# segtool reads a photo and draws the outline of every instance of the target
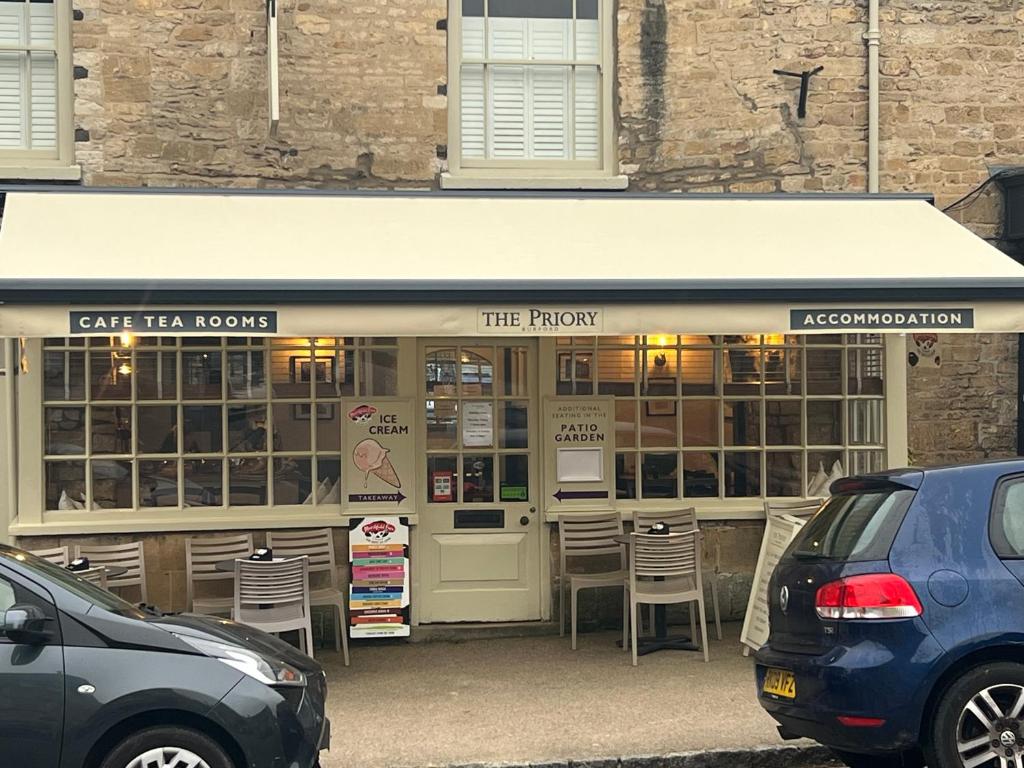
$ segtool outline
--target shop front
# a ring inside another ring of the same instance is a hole
[[[412,623],[541,621],[554,615],[558,518],[578,511],[695,508],[706,524],[757,525],[767,501],[819,496],[834,477],[907,463],[906,333],[1013,332],[1024,327],[1024,312],[1014,298],[1024,289],[1024,270],[917,198],[701,199],[622,197],[147,193],[84,191],[8,191],[0,240],[0,334],[7,339],[3,385],[4,531],[29,549],[38,541],[144,537],[170,608],[183,609],[176,540],[213,531],[332,527],[341,551],[350,520],[395,515],[410,525]]]

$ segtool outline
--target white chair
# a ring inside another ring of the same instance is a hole
[[[268,531],[267,536],[267,546],[272,550],[275,557],[296,557],[304,555],[308,557],[310,574],[327,573],[327,585],[312,587],[310,593],[310,605],[315,606],[329,606],[334,609],[337,620],[337,631],[335,635],[336,650],[342,651],[345,667],[350,665],[348,640],[347,617],[345,606],[345,591],[339,579],[331,528],[296,531]]]
[[[625,546],[615,541],[613,537],[623,533],[622,521],[617,512],[591,514],[565,513],[559,519],[560,571],[560,635],[565,636],[565,601],[564,586],[568,583],[571,599],[571,649],[577,649],[577,620],[578,594],[580,590],[603,587],[622,587],[626,576]],[[605,558],[618,558],[618,568],[610,571],[572,573],[568,572],[568,559]],[[626,641],[626,599],[624,593],[623,645]]]
[[[37,550],[29,550],[30,553],[47,561],[59,567],[66,567],[70,561],[70,554],[68,546],[62,546],[53,548]]]
[[[694,507],[683,509],[659,512],[635,510],[633,516],[633,530],[638,533],[645,533],[658,522],[662,522],[668,525],[670,532],[683,532],[691,530],[699,530],[696,511]],[[711,592],[717,640],[723,640],[720,611],[718,588],[718,578],[720,571],[720,563],[719,552],[717,546],[714,554],[713,575],[711,582]],[[691,630],[695,630],[695,618],[691,610]],[[651,623],[653,627],[653,606]]]
[[[104,589],[108,588],[107,570],[103,567],[91,567],[85,570],[74,572],[74,575]]]
[[[824,498],[813,498],[809,499],[799,499],[790,501],[770,500],[765,500],[764,507],[766,517],[774,517],[786,515],[803,519],[808,519],[818,511],[824,502]]]
[[[700,561],[700,530],[690,531],[657,535],[633,533],[630,538],[628,576],[625,582],[630,611],[632,665],[637,666],[638,648],[638,606],[643,603],[652,604],[697,603],[704,661],[709,662],[707,629]]]
[[[209,586],[219,583],[229,589],[234,577],[232,573],[217,570],[216,564],[221,561],[248,557],[254,551],[253,536],[251,532],[236,535],[211,537],[201,536],[187,538],[185,542],[187,593],[187,605],[189,611],[201,614],[230,616],[234,605],[234,594],[196,596],[198,583],[203,583]]]
[[[312,658],[313,652],[309,591],[309,559],[304,556],[277,561],[254,561],[238,558],[235,563],[234,594],[232,616],[234,620],[270,633],[300,630],[300,647]]]
[[[148,603],[148,596],[144,550],[142,541],[115,545],[78,545],[75,549],[76,558],[88,558],[91,567],[110,566],[125,568],[126,572],[122,575],[115,577],[106,577],[106,587],[111,590],[138,587],[141,603]]]

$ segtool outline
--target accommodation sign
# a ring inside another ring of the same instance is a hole
[[[70,334],[88,334],[129,333],[148,334],[215,333],[236,332],[248,334],[271,334],[277,332],[277,311],[269,310],[258,311],[238,310],[170,310],[119,311],[70,311]]]
[[[828,309],[794,309],[790,311],[790,329],[796,331],[821,330],[935,330],[951,329],[968,330],[974,328],[974,310],[970,308],[893,308],[881,309],[832,308]]]
[[[482,334],[512,335],[522,333],[533,335],[594,334],[603,332],[603,310],[599,308],[570,306],[555,307],[545,306],[529,307],[495,307],[481,308],[477,310],[477,330]]]

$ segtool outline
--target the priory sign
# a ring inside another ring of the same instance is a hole
[[[113,311],[73,311],[69,313],[70,333],[79,335],[121,333],[155,334],[208,333],[243,332],[247,334],[272,334],[277,332],[277,312],[272,310],[171,310]]]
[[[603,310],[599,308],[570,306],[553,307],[549,306],[530,306],[528,307],[496,307],[478,308],[477,313],[477,328],[479,333],[507,335],[526,333],[533,335],[582,334],[595,334],[603,331]]]

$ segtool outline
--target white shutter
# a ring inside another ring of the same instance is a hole
[[[489,135],[492,158],[527,158],[527,117],[526,68],[521,66],[495,66],[490,69],[490,108]]]
[[[576,59],[587,61],[596,61],[599,57],[599,42],[600,28],[597,20],[591,19],[578,19],[576,23]]]
[[[597,67],[578,66],[575,73],[574,114],[575,159],[595,159],[599,158],[600,132],[600,76]]]
[[[14,52],[2,52],[0,56],[0,147],[11,148],[21,148],[23,144],[23,122],[24,112],[23,81],[23,70],[25,66],[25,54]],[[0,3],[0,43],[11,45],[24,45],[24,5],[20,3]]]
[[[31,65],[31,137],[33,149],[52,148],[57,147],[57,124],[58,116],[57,71],[55,54],[32,54]],[[49,3],[29,3],[30,25],[30,40],[34,46],[55,46],[55,2]]]
[[[568,97],[569,85],[569,72],[567,67],[546,67],[530,67],[529,73],[531,118],[530,157],[548,159],[567,159],[569,155],[569,101]]]
[[[459,97],[461,129],[461,155],[467,158],[484,158],[486,153],[485,130],[485,116],[486,104],[483,65],[469,64],[462,66],[460,73],[460,92]],[[483,59],[485,55],[484,21],[483,17],[463,17],[462,22],[462,54],[465,59]]]

